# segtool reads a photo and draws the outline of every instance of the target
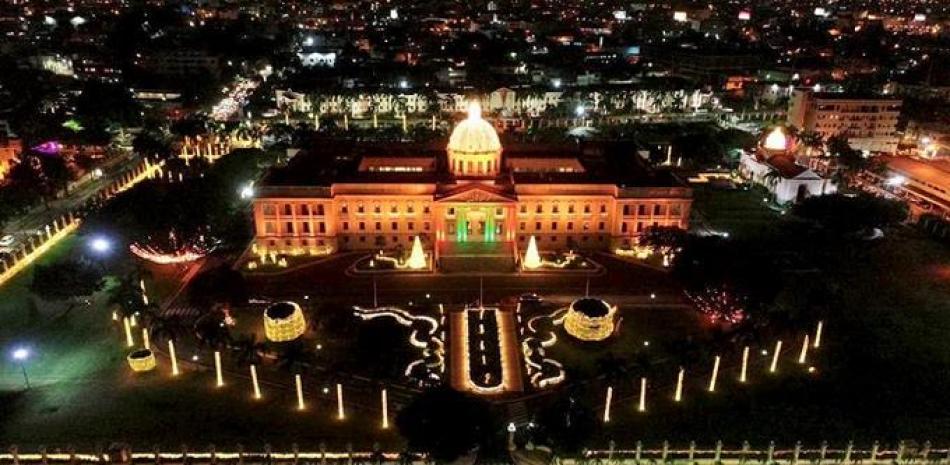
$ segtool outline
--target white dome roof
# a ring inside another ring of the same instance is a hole
[[[500,151],[502,147],[497,133],[492,125],[481,118],[481,111],[477,103],[473,103],[469,109],[469,116],[455,127],[449,139],[448,150],[459,153],[488,153]]]

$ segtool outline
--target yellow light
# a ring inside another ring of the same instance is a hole
[[[127,357],[128,364],[134,372],[144,372],[153,370],[156,366],[156,360],[153,352],[147,349],[140,349],[130,353]]]
[[[345,417],[343,399],[342,384],[338,383],[336,385],[337,407],[337,419],[342,421]]]
[[[384,387],[381,392],[382,416],[382,429],[389,429],[388,410],[388,398],[387,391]]]
[[[647,381],[645,377],[641,377],[640,384],[640,390],[638,410],[640,412],[646,412],[646,395]]]
[[[678,402],[682,401],[683,385],[684,377],[685,373],[685,369],[681,367],[678,374],[677,379],[677,383],[674,395],[674,401]]]
[[[718,376],[719,369],[721,358],[719,355],[715,355],[714,364],[708,388],[708,392],[715,392],[715,389]]]
[[[252,381],[253,391],[253,399],[262,399],[261,391],[259,385],[256,367],[253,363],[250,366],[250,372]]]
[[[777,370],[778,360],[782,345],[782,341],[780,339],[776,344],[772,359],[769,370],[771,373],[775,373]]]
[[[747,370],[749,354],[750,349],[746,345],[743,350],[741,370],[739,378],[739,383],[745,383],[747,380]]]
[[[408,267],[415,270],[423,269],[427,267],[427,262],[424,254],[420,237],[415,236],[411,253],[407,263]]]
[[[809,335],[805,334],[798,361],[799,364],[805,364],[807,359],[807,353],[809,345]]]
[[[480,120],[482,114],[480,105],[478,101],[473,100],[469,103],[468,108],[468,120]]]
[[[523,263],[524,268],[529,269],[538,269],[541,265],[541,260],[537,245],[536,238],[532,235],[529,240]]]
[[[781,127],[775,127],[772,131],[766,138],[763,145],[766,149],[779,151],[783,151],[787,149],[787,138]]]
[[[603,416],[603,422],[607,424],[610,420],[610,413],[612,398],[613,394],[612,387],[608,387],[606,393],[606,399]]]
[[[129,316],[129,319],[130,327],[136,327],[137,325],[137,319],[135,315],[136,314],[133,314]]]
[[[149,333],[147,328],[142,328],[143,347],[146,349],[150,349],[150,344]]]
[[[275,342],[284,342],[294,340],[301,336],[306,330],[306,321],[302,311],[299,305],[293,302],[288,301],[275,303],[266,309],[263,315],[265,335],[268,340]],[[284,313],[287,309],[291,310],[289,314]]]
[[[221,357],[219,351],[214,351],[214,359],[216,375],[216,387],[220,387],[224,386],[222,370],[221,365]]]
[[[813,348],[818,349],[820,346],[823,329],[823,321],[818,321],[815,332],[815,336],[813,344]]]
[[[172,369],[171,373],[174,377],[180,374],[179,370],[176,355],[174,343],[170,338],[168,342],[169,355]]]
[[[296,373],[295,378],[296,390],[298,405],[298,410],[304,410],[305,408],[304,398],[303,395],[302,380],[300,375]]]
[[[133,336],[131,330],[131,325],[130,321],[128,317],[123,317],[123,323],[126,337],[127,347],[134,347],[134,341]]]

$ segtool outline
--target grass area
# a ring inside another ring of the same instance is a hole
[[[873,440],[892,441],[899,439],[930,440],[944,445],[950,438],[950,349],[950,250],[910,229],[892,232],[881,242],[858,245],[859,252],[842,250],[828,257],[821,278],[835,284],[836,302],[827,319],[822,350],[812,354],[809,363],[818,369],[812,375],[793,362],[795,349],[785,357],[779,375],[766,374],[762,356],[752,355],[759,365],[752,372],[748,385],[739,385],[731,368],[722,379],[715,395],[703,391],[710,370],[688,377],[686,403],[672,403],[670,381],[652,388],[647,414],[634,411],[636,387],[624,387],[611,424],[603,430],[601,447],[612,437],[623,443],[637,439],[656,441],[669,439],[683,443],[696,438],[710,443],[719,438],[735,444],[747,439],[761,446],[771,439],[787,444],[799,439],[814,444],[823,439],[842,444],[852,438],[865,447]],[[603,392],[589,392],[591,402],[603,405]]]
[[[738,189],[734,190],[723,189],[710,186],[694,186],[693,221],[694,226],[707,228],[715,232],[723,233],[728,232],[731,237],[747,237],[761,234],[778,225],[779,213],[769,208],[763,199],[767,194],[762,188],[757,186],[749,190]]]

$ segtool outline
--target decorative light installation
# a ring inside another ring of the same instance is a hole
[[[382,421],[382,429],[389,429],[388,410],[388,398],[387,391],[384,387],[381,392]]]
[[[168,344],[169,356],[171,364],[171,372],[172,376],[177,376],[180,374],[176,355],[174,343],[170,338]]]
[[[276,303],[268,307],[264,313],[264,323],[265,335],[268,340],[275,342],[284,342],[294,340],[303,335],[306,329],[306,322],[302,311],[299,305],[293,302],[286,301]]]
[[[748,361],[750,350],[749,346],[745,346],[743,350],[740,375],[739,380],[740,383],[745,383],[747,380],[747,371]]]
[[[606,393],[606,401],[603,416],[603,423],[609,423],[610,419],[610,412],[612,400],[613,392],[612,387],[608,387]]]
[[[222,370],[221,363],[221,356],[219,351],[214,351],[214,360],[216,376],[216,387],[220,387],[224,386]]]
[[[641,377],[640,384],[640,390],[638,410],[640,412],[646,412],[646,395],[647,381],[645,377]]]
[[[303,392],[301,375],[296,373],[295,378],[296,391],[298,404],[298,410],[304,410],[305,406]]]
[[[585,297],[571,303],[564,321],[564,329],[575,338],[585,341],[601,341],[611,336],[615,328],[615,317],[617,308],[600,299]]]
[[[542,266],[541,258],[539,253],[535,236],[531,235],[523,262],[523,267],[527,269],[536,269]]]
[[[677,378],[677,382],[674,395],[674,402],[681,402],[682,400],[683,388],[683,384],[685,372],[685,369],[681,367],[679,370]]]
[[[131,329],[131,323],[129,317],[123,317],[123,324],[125,332],[127,347],[134,347],[134,341]]]
[[[817,349],[820,347],[821,339],[823,328],[823,321],[818,321],[815,332],[815,335],[813,344],[813,348]]]
[[[131,369],[136,372],[145,372],[153,370],[156,366],[156,360],[153,352],[148,349],[140,349],[132,352],[127,356],[127,361]]]
[[[802,345],[798,360],[798,364],[805,364],[807,360],[807,354],[809,346],[809,335],[805,334]]]
[[[146,349],[150,349],[150,344],[149,333],[147,328],[142,328],[143,347]]]
[[[344,420],[345,416],[343,398],[342,384],[338,383],[336,385],[337,409],[337,420]]]
[[[427,263],[419,235],[415,236],[410,256],[407,262],[408,268],[415,270],[423,269],[427,267]]]
[[[172,252],[163,252],[158,250],[152,246],[133,243],[129,247],[131,253],[140,258],[158,264],[170,264],[189,263],[204,257],[213,249],[197,245],[183,248]]]
[[[769,134],[764,141],[763,146],[765,149],[777,151],[785,151],[787,148],[787,138],[781,127],[775,127]]]
[[[777,370],[778,360],[779,356],[782,346],[782,342],[780,339],[776,344],[769,370],[771,373],[775,373]]]
[[[687,297],[690,299],[700,312],[707,316],[711,322],[715,323],[720,322],[725,322],[733,324],[743,321],[746,316],[742,299],[734,294],[722,288],[707,288],[702,291],[697,293],[686,293]]]
[[[719,355],[716,355],[714,359],[714,363],[712,372],[708,388],[708,392],[715,392],[721,358]]]
[[[261,391],[259,385],[258,377],[256,367],[253,363],[250,366],[250,373],[252,382],[253,392],[253,399],[262,399]]]

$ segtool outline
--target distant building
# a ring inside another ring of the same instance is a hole
[[[800,201],[808,197],[836,193],[836,186],[831,180],[824,178],[808,168],[797,163],[794,156],[796,145],[794,140],[785,135],[781,128],[775,128],[752,153],[744,153],[740,158],[740,174],[754,183],[766,187],[775,197],[776,202],[782,204]]]
[[[825,139],[835,136],[845,136],[853,149],[872,152],[894,153],[897,149],[899,138],[897,132],[897,125],[902,103],[900,99],[876,97],[851,96],[844,94],[815,92],[807,89],[798,89],[793,91],[789,106],[787,122],[803,131],[815,132]]]
[[[21,140],[15,137],[10,134],[0,126],[0,181],[6,178],[8,172],[16,162],[23,148]]]
[[[950,161],[944,160],[930,160],[906,157],[885,157],[884,161],[886,168],[883,175],[869,171],[865,173],[875,178],[885,188],[896,193],[911,204],[913,213],[928,212],[938,214],[945,217],[950,217]]]
[[[181,50],[172,52],[159,53],[145,57],[138,63],[141,67],[156,74],[168,76],[191,76],[205,74],[217,76],[221,73],[220,58],[205,52],[193,50]]]

